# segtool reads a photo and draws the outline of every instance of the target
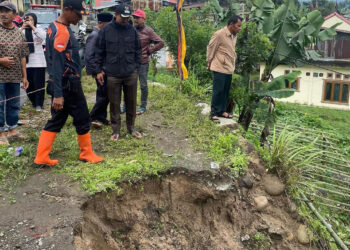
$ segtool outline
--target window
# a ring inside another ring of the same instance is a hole
[[[336,79],[341,79],[341,74],[336,74],[336,78],[335,76]]]
[[[350,77],[350,75],[344,75],[344,79],[349,79]]]
[[[291,82],[289,82],[286,78],[285,83],[285,88],[292,88],[296,90],[297,92],[299,89],[299,84],[300,78],[297,78],[295,81]]]
[[[306,76],[310,76],[310,72],[306,72]]]
[[[319,77],[323,77],[323,73],[319,73]]]
[[[333,74],[331,73],[327,73],[327,78],[333,78]]]
[[[313,77],[318,77],[318,73],[316,72],[314,72],[313,75]]]
[[[348,103],[349,95],[349,88],[350,82],[329,81],[328,81],[325,81],[324,88],[324,96],[323,100],[325,101],[343,103]]]
[[[289,82],[288,80],[285,80],[285,88],[292,88],[298,91],[299,89],[299,78],[297,78],[297,80],[293,82]],[[284,70],[286,71],[283,73],[288,74],[290,73],[290,70]],[[296,72],[295,70],[291,72]]]

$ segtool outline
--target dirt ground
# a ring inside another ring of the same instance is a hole
[[[285,195],[271,196],[266,193],[263,187],[262,180],[265,174],[264,167],[256,155],[252,152],[253,157],[247,176],[254,185],[249,188],[242,186],[239,181],[228,178],[224,172],[215,171],[210,168],[210,161],[204,157],[203,153],[194,151],[189,144],[184,131],[171,125],[163,126],[161,113],[147,112],[136,119],[136,125],[142,127],[142,132],[153,137],[158,147],[171,157],[178,155],[172,169],[161,178],[152,178],[134,186],[124,185],[122,195],[114,192],[102,193],[90,196],[81,190],[80,186],[65,175],[53,173],[50,169],[38,170],[11,193],[1,191],[2,198],[12,196],[16,203],[0,202],[0,249],[57,249],[61,250],[76,249],[82,250],[89,249],[97,250],[104,249],[273,249],[313,249],[309,246],[299,244],[296,238],[297,228],[302,222],[295,213],[290,211],[290,204]],[[265,195],[270,203],[261,213],[254,207],[253,197]],[[265,238],[261,241],[253,240],[253,236],[260,232]],[[50,112],[44,112],[41,116],[48,116]],[[25,126],[39,126],[30,123]]]

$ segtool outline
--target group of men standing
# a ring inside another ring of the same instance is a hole
[[[86,47],[87,52],[86,56],[87,72],[96,79],[97,87],[96,103],[91,112],[92,122],[95,126],[100,126],[108,123],[106,118],[107,114],[106,109],[109,102],[110,106],[110,116],[113,133],[112,132],[111,140],[115,141],[119,140],[121,123],[120,113],[126,111],[126,123],[128,132],[137,138],[141,138],[142,134],[134,129],[134,125],[136,114],[141,114],[146,111],[148,92],[147,79],[149,64],[149,58],[151,54],[161,49],[164,45],[162,39],[150,28],[145,25],[146,14],[140,9],[133,13],[128,5],[121,4],[115,7],[115,19],[108,13],[102,13],[98,15],[99,25],[93,33],[88,37]],[[136,111],[137,85],[138,77],[140,81],[141,93],[141,105]],[[124,93],[124,99],[125,107],[121,105],[122,90]],[[135,27],[129,22],[132,15]]]
[[[126,121],[128,134],[140,139],[143,135],[134,128],[136,113],[137,85],[137,79],[140,78],[143,100],[142,113],[146,110],[147,96],[147,77],[149,56],[164,46],[163,41],[156,35],[152,29],[144,25],[145,13],[139,10],[133,14],[136,28],[129,23],[133,12],[129,6],[123,4],[116,6],[114,18],[110,13],[102,13],[98,15],[98,26],[87,39],[86,50],[86,61],[87,73],[95,78],[97,86],[96,104],[89,115],[85,97],[81,85],[81,68],[78,44],[69,26],[71,24],[77,24],[82,17],[84,10],[81,0],[65,0],[61,16],[50,25],[47,33],[46,44],[48,62],[49,83],[47,88],[52,96],[52,107],[51,111],[52,117],[47,123],[40,137],[36,157],[33,162],[37,165],[55,165],[59,161],[48,158],[56,135],[60,131],[70,114],[73,118],[73,123],[76,128],[80,150],[80,160],[96,163],[104,159],[94,153],[91,146],[90,130],[91,120],[98,126],[109,123],[107,119],[107,107],[110,103],[110,112],[112,131],[111,140],[116,141],[120,138],[120,130],[121,124],[120,111],[121,95],[123,90],[126,109]]]
[[[80,21],[85,10],[82,0],[64,0],[62,13],[48,28],[46,38],[47,67],[49,76],[47,91],[52,97],[51,118],[46,124],[41,133],[34,162],[37,166],[55,166],[59,161],[50,159],[49,154],[56,136],[61,130],[70,114],[73,118],[73,123],[76,129],[80,151],[80,160],[95,163],[100,162],[104,159],[93,152],[91,145],[90,130],[91,122],[98,127],[109,123],[107,119],[107,106],[110,105],[110,122],[113,131],[110,139],[117,142],[120,137],[121,119],[120,114],[126,111],[126,122],[128,134],[140,139],[143,135],[134,128],[136,114],[143,114],[146,110],[148,94],[147,79],[150,55],[163,47],[165,42],[149,27],[145,25],[146,14],[140,9],[133,13],[130,6],[122,4],[116,6],[114,16],[109,13],[102,13],[98,15],[98,26],[87,39],[86,50],[86,68],[87,74],[95,78],[97,86],[96,103],[89,115],[87,104],[81,85],[81,66],[79,54],[79,46],[69,24],[76,24]],[[21,71],[18,78],[1,79],[5,74],[0,75],[1,111],[6,99],[6,118],[0,111],[0,141],[5,136],[3,131],[5,120],[10,129],[9,136],[19,134],[16,129],[18,117],[19,104],[17,96],[19,95],[19,82],[23,81],[23,87],[28,88],[28,82],[26,78],[25,66],[28,49],[23,34],[10,24],[15,16],[14,6],[7,2],[0,5],[0,11],[2,22],[0,28],[4,34],[17,35],[15,46],[8,46],[15,50],[6,54],[17,56],[5,56],[0,58],[0,70],[9,72],[5,77],[11,77],[11,70]],[[215,122],[219,117],[232,118],[226,111],[226,105],[236,58],[235,47],[236,39],[243,20],[238,16],[232,16],[226,27],[216,32],[211,39],[207,49],[208,69],[214,73],[211,118]],[[141,95],[141,105],[137,110],[137,83],[140,79]],[[123,91],[125,107],[121,105]],[[8,44],[12,44],[10,40],[5,40]],[[134,26],[131,20],[133,15]]]

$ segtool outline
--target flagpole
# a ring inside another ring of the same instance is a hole
[[[180,9],[183,7],[179,5],[181,0],[177,0],[176,12],[177,16],[178,30],[178,38],[179,36],[178,43],[178,67],[180,80],[180,84],[179,88],[181,92],[182,90],[183,73],[182,70],[182,32],[182,22],[180,14]]]

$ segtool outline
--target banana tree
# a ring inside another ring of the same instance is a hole
[[[261,80],[268,86],[272,83],[279,82],[280,89],[274,89],[270,92],[263,88],[262,92],[255,93],[248,88],[249,101],[243,108],[238,121],[247,131],[258,103],[263,99],[268,101],[271,107],[273,107],[273,98],[277,98],[288,97],[294,94],[294,90],[284,89],[285,85],[284,80],[293,81],[297,78],[296,74],[287,75],[273,79],[272,71],[279,65],[302,66],[303,62],[318,59],[321,55],[313,49],[317,41],[324,41],[332,38],[336,34],[335,29],[338,24],[327,29],[321,30],[324,19],[319,11],[315,10],[300,19],[296,14],[296,7],[293,0],[287,0],[276,9],[274,3],[270,0],[252,0],[251,5],[251,13],[249,17],[250,22],[255,22],[263,33],[267,35],[274,45],[273,51],[265,62],[266,64]],[[267,123],[262,134],[261,141],[264,141],[268,133],[268,125]],[[247,86],[251,85],[248,81]],[[268,109],[272,112],[273,108]],[[289,77],[295,77],[294,79]]]
[[[272,70],[280,65],[302,66],[304,61],[316,60],[320,58],[320,54],[313,49],[317,41],[323,41],[331,39],[336,33],[335,28],[340,24],[336,24],[330,28],[322,30],[321,29],[324,19],[320,11],[316,10],[309,13],[305,16],[299,19],[296,14],[296,8],[294,0],[288,0],[276,9],[273,2],[270,0],[254,0],[252,3],[253,6],[251,10],[251,20],[255,21],[264,33],[268,35],[271,41],[275,44],[275,48],[269,59],[266,63],[266,67],[263,76],[262,80],[267,81],[270,79]]]
[[[258,107],[261,100],[266,100],[269,105],[269,114],[273,113],[274,102],[274,98],[285,98],[289,97],[293,95],[295,91],[294,89],[286,89],[285,86],[286,82],[294,82],[301,73],[300,71],[296,71],[288,74],[277,77],[268,82],[260,81],[257,86],[261,86],[256,90],[250,90],[248,99],[246,104],[240,114],[238,121],[242,125],[245,130],[248,130],[255,111]],[[261,135],[261,143],[264,143],[269,133],[268,128],[271,125],[267,121]]]

